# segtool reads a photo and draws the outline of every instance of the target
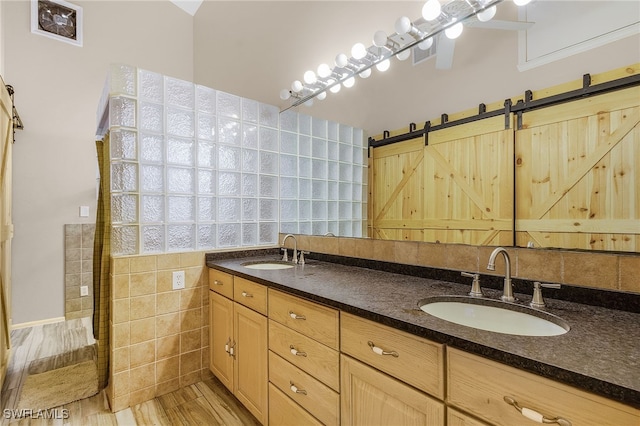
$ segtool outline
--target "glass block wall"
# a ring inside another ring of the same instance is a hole
[[[361,236],[366,205],[366,147],[362,130],[289,110],[281,114],[277,107],[127,65],[113,65],[110,70],[103,98],[104,109],[108,112],[108,122],[98,127],[108,127],[111,143],[112,251],[114,255],[122,255],[277,245],[278,232],[325,235]]]

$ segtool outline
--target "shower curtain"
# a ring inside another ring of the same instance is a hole
[[[96,141],[96,145],[100,178],[94,243],[93,264],[93,288],[94,292],[93,327],[94,337],[97,341],[98,384],[100,390],[108,385],[109,369],[109,357],[110,329],[109,324],[111,292],[110,271],[110,242],[111,228],[110,183],[110,162],[109,134],[107,133],[102,141]]]

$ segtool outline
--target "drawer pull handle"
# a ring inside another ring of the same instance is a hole
[[[368,341],[368,344],[370,348],[371,348],[373,352],[379,355],[390,355],[397,358],[400,355],[395,351],[385,351],[381,348],[377,347],[372,341]]]
[[[235,357],[235,342],[234,342],[230,345],[229,350],[229,355],[233,357]]]
[[[294,311],[289,311],[289,315],[292,319],[301,320],[306,320],[306,317],[303,315],[298,315],[293,312]]]
[[[230,345],[230,337],[227,342],[225,344],[225,352],[229,353]]]
[[[290,345],[290,351],[294,356],[298,356],[307,357],[307,353],[305,352],[299,351],[292,345]]]
[[[244,291],[243,291],[241,295],[244,297],[248,298],[252,298],[253,296],[253,295]]]
[[[307,391],[306,390],[298,389],[293,382],[290,381],[290,387],[291,391],[297,394],[307,395]]]
[[[538,423],[551,424],[557,424],[561,426],[571,426],[571,422],[569,420],[559,417],[550,418],[546,417],[542,414],[532,409],[525,407],[521,407],[515,399],[511,397],[504,396],[504,401],[515,408],[520,414],[529,419]]]
[[[214,280],[214,283],[212,284],[216,285],[220,286],[218,285],[223,285],[223,283],[222,282],[218,280]]]

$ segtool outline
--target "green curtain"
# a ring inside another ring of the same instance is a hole
[[[111,295],[110,266],[110,258],[111,250],[110,246],[111,226],[110,193],[110,153],[109,134],[107,134],[102,141],[96,141],[96,145],[100,175],[100,181],[96,219],[93,260],[93,288],[94,292],[93,327],[94,337],[97,341],[98,380],[100,390],[108,385],[109,369],[109,356],[110,328],[109,323]]]

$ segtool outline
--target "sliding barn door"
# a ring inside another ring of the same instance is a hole
[[[537,247],[555,247],[640,252],[640,195],[636,192],[640,184],[640,88],[635,87],[523,114],[523,129],[516,132],[516,220],[517,246],[532,244]]]
[[[373,149],[372,222],[374,238],[482,245],[511,245],[513,241],[513,171],[514,165],[513,130],[504,130],[504,117],[502,116],[428,133],[428,146],[420,139]]]
[[[13,233],[13,228],[11,216],[12,182],[11,178],[12,174],[11,166],[13,135],[13,106],[12,101],[3,81],[0,76],[0,190],[0,387],[4,379],[9,357],[10,342],[9,337],[10,306],[11,296],[10,292],[11,284],[11,241]]]

